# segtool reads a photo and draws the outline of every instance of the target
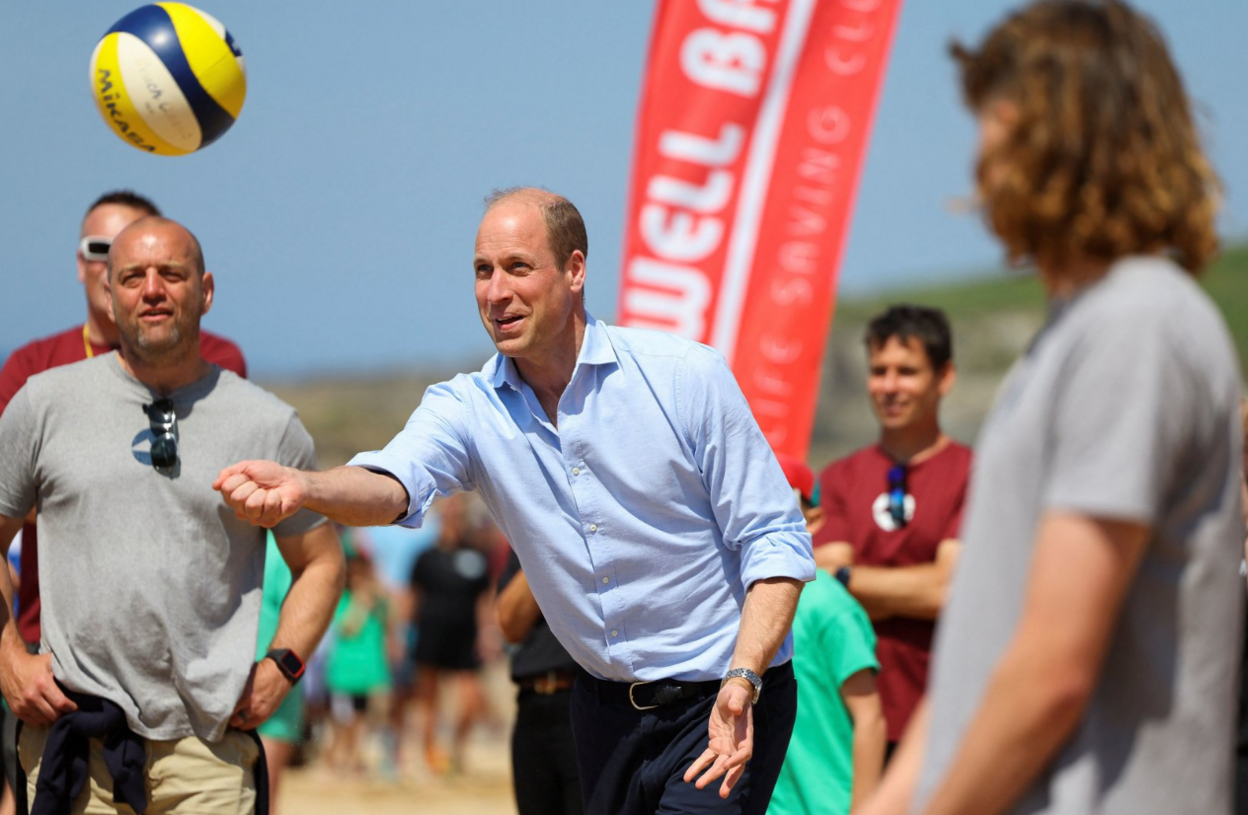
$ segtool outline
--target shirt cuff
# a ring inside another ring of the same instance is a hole
[[[809,582],[815,579],[816,569],[813,557],[810,536],[804,532],[774,532],[745,545],[742,570],[742,582],[747,588],[758,580],[770,578],[788,578]]]
[[[361,452],[347,462],[347,466],[356,466],[393,477],[402,485],[408,495],[408,506],[403,516],[391,522],[391,524],[412,528],[419,528],[423,522],[424,514],[431,502],[432,490],[421,490],[413,483],[416,476],[410,462],[384,451]]]

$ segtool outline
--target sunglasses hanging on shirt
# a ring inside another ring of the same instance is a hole
[[[900,529],[906,526],[908,522],[906,511],[906,498],[907,492],[906,485],[907,467],[903,464],[897,464],[888,471],[888,509],[896,528]]]
[[[154,438],[151,448],[151,460],[153,467],[159,470],[170,470],[177,464],[176,414],[171,399],[164,398],[143,407],[150,421],[150,428]]]

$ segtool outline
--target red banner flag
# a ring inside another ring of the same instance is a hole
[[[661,0],[657,11],[639,121],[627,221],[619,309],[619,324],[667,330],[714,346],[726,356],[764,432],[777,451],[804,458],[808,449],[820,370],[854,195],[901,0]]]

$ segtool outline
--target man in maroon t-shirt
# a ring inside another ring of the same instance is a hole
[[[0,370],[0,414],[31,376],[56,367],[113,351],[119,347],[118,329],[108,314],[109,295],[106,285],[106,261],[112,239],[131,223],[143,217],[161,215],[156,205],[144,197],[128,191],[115,191],[102,196],[89,207],[82,223],[77,258],[78,279],[84,286],[87,304],[86,322],[57,334],[34,341],[13,352]],[[28,644],[37,645],[40,640],[40,615],[36,531],[33,511],[22,531],[21,539],[18,631]],[[245,361],[238,346],[225,338],[200,331],[201,356],[207,361],[246,377]]]
[[[890,749],[900,738],[925,689],[932,638],[959,547],[958,534],[971,463],[971,450],[947,437],[939,426],[939,404],[955,382],[951,334],[946,316],[937,309],[896,305],[870,322],[865,337],[869,365],[868,392],[881,429],[878,442],[828,466],[819,477],[819,502],[826,520],[814,537],[816,564],[832,572],[864,606],[875,625],[880,672],[878,683],[887,722]]]

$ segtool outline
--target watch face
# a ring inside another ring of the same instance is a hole
[[[300,678],[306,668],[303,661],[289,649],[277,649],[270,653],[283,671],[292,681]]]

